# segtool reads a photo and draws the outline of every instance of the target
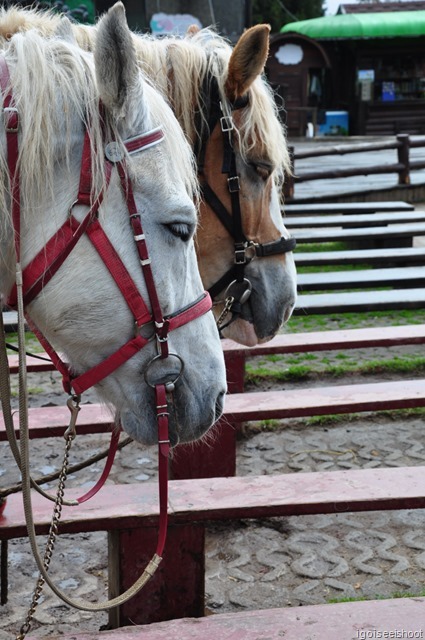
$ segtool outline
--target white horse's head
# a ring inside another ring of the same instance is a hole
[[[290,167],[285,131],[281,124],[272,90],[262,75],[268,52],[270,27],[264,24],[247,29],[233,49],[226,40],[210,29],[192,29],[187,38],[169,37],[159,39],[143,35],[133,35],[138,63],[171,104],[187,137],[198,150],[200,180],[204,187],[200,210],[200,222],[196,242],[200,272],[204,286],[210,290],[215,302],[214,312],[219,319],[233,296],[235,301],[222,323],[224,335],[248,346],[270,339],[290,317],[296,300],[296,273],[291,249],[294,244],[283,224],[280,206],[280,185],[284,174]],[[0,41],[19,31],[35,28],[46,36],[56,28],[59,18],[51,13],[12,8],[0,11]],[[73,25],[73,32],[80,46],[89,50],[93,49],[96,29],[86,25]],[[239,266],[235,277],[235,260],[246,260],[246,267]],[[239,211],[241,223],[234,223]],[[225,132],[221,131],[221,123],[229,129]],[[245,245],[243,252],[236,245]],[[234,165],[229,153],[233,153]]]
[[[193,241],[197,220],[193,197],[197,187],[191,152],[174,115],[157,92],[145,82],[138,67],[122,4],[117,4],[100,22],[96,35],[95,55],[84,52],[67,38],[44,39],[32,31],[14,35],[2,51],[10,72],[13,95],[20,116],[19,161],[21,196],[21,264],[25,268],[57,232],[71,213],[78,223],[84,220],[89,208],[80,202],[73,206],[79,191],[82,151],[85,129],[89,128],[92,151],[91,168],[93,197],[104,188],[104,198],[98,212],[98,220],[106,236],[149,308],[148,293],[117,168],[113,168],[109,184],[105,188],[105,130],[123,149],[123,142],[162,126],[165,136],[159,143],[130,154],[125,151],[126,171],[133,189],[135,205],[140,214],[160,306],[164,316],[171,315],[191,305],[202,295],[203,289],[198,271]],[[135,336],[135,319],[115,281],[88,237],[83,235],[59,269],[27,307],[28,315],[56,349],[65,355],[77,376],[102,362]],[[199,438],[221,415],[226,385],[222,350],[212,314],[208,312],[169,333],[169,351],[178,355],[185,364],[182,372],[180,359],[173,357],[157,360],[149,370],[149,384],[164,382],[179,376],[170,406],[171,439],[173,444]],[[138,441],[152,444],[156,439],[156,421],[152,387],[144,380],[148,364],[157,354],[155,341],[151,341],[96,385],[103,399],[115,408],[117,418],[128,433]],[[0,199],[0,292],[7,295],[14,285],[13,233],[10,212],[10,186],[7,181],[6,136],[2,126],[0,133],[2,176]],[[104,117],[99,118],[99,100],[104,106]]]

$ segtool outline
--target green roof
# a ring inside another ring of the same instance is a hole
[[[401,11],[397,12],[377,12],[335,15],[295,22],[287,24],[281,29],[281,33],[297,32],[313,39],[335,39],[399,37],[416,37],[425,35],[425,11]]]

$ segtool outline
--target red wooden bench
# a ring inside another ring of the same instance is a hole
[[[97,633],[76,633],[51,637],[51,640],[228,640],[323,640],[358,640],[373,638],[424,638],[424,620],[425,598],[403,598],[395,600],[368,601],[308,606],[280,609],[271,609],[214,615],[203,618],[187,618],[137,627],[133,626]],[[27,640],[36,640],[35,636],[28,635]]]
[[[234,519],[399,509],[425,508],[425,467],[391,468],[289,474],[171,481],[169,495],[169,530],[164,560],[154,577],[138,596],[110,614],[110,623],[114,626],[123,626],[131,622],[140,624],[181,617],[198,617],[204,615],[204,578],[205,568],[204,545],[206,523],[212,521],[229,521]],[[152,554],[156,541],[158,514],[156,483],[144,483],[109,486],[89,501],[76,508],[64,506],[60,527],[62,533],[107,531],[109,538],[109,560],[110,592],[114,594],[130,586]],[[0,519],[0,539],[7,540],[26,535],[21,496],[11,495]],[[52,505],[38,494],[34,496],[34,515],[37,534],[46,534],[50,524]],[[69,497],[81,492],[73,490],[66,492]]]
[[[234,396],[228,396],[225,416],[217,428],[215,445],[196,444],[196,456],[193,455],[193,447],[179,447],[172,461],[171,471],[174,478],[206,477],[235,475],[236,429],[232,425],[248,420],[293,417],[331,413],[342,413],[375,410],[382,408],[400,408],[423,406],[424,383],[420,381],[384,383],[377,385],[361,385],[316,389],[314,394],[307,394],[303,391],[284,391],[243,395],[246,359],[255,356],[330,350],[399,346],[425,343],[425,325],[386,327],[280,335],[268,343],[249,348],[224,339],[223,343],[230,392],[240,392]],[[70,414],[66,407],[49,407],[31,410],[31,437],[45,437],[62,434]],[[79,415],[79,433],[90,433],[103,432],[109,428],[110,418],[105,410],[100,410],[97,405],[86,405]],[[28,357],[28,371],[52,370],[52,364]],[[11,372],[17,373],[17,356],[9,356]],[[0,441],[5,439],[4,425],[0,418]]]

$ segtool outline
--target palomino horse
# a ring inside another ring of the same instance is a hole
[[[133,35],[139,63],[168,100],[197,155],[199,180],[202,188],[201,214],[196,243],[199,266],[204,286],[209,289],[215,303],[214,309],[222,335],[248,345],[269,340],[291,315],[296,297],[296,274],[291,251],[295,243],[284,228],[280,210],[280,185],[284,172],[290,169],[286,141],[272,93],[262,74],[268,53],[269,29],[268,25],[257,25],[244,33],[233,50],[225,40],[209,29],[194,31],[185,38],[169,37],[157,39],[148,36]],[[0,13],[0,37],[7,38],[16,31],[35,27],[46,35],[52,32],[60,18],[51,14],[14,8]],[[73,25],[75,35],[82,48],[92,48],[95,29],[89,26]]]
[[[27,317],[70,364],[71,377],[64,382],[75,394],[95,384],[104,400],[112,406],[123,429],[137,441],[155,443],[157,426],[152,386],[166,382],[175,389],[169,402],[171,443],[199,438],[221,415],[226,385],[222,351],[208,296],[203,291],[197,264],[193,237],[198,219],[192,197],[197,188],[192,152],[175,117],[161,95],[146,82],[139,67],[122,5],[117,5],[98,23],[94,56],[74,44],[71,30],[49,40],[34,31],[15,34],[0,52],[0,82],[5,126],[1,126],[0,249],[0,293],[16,303],[15,262],[22,263]]]

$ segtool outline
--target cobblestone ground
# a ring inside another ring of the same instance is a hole
[[[293,517],[217,524],[209,528],[206,543],[206,608],[213,612],[322,603],[336,598],[390,596],[399,593],[419,593],[425,590],[425,510]],[[425,432],[421,416],[381,415],[367,414],[326,424],[291,420],[266,426],[248,423],[238,442],[237,474],[242,475],[287,473],[425,464]],[[50,572],[71,597],[83,597],[94,600],[104,598],[106,591],[107,541],[104,533],[65,536],[60,541]],[[14,638],[25,617],[37,575],[27,541],[23,539],[9,543],[9,603],[0,608],[0,640]],[[46,590],[36,611],[33,634],[45,638],[58,633],[97,630],[107,622],[107,613],[92,614],[69,609]],[[127,482],[143,482],[156,478],[156,448],[144,448],[133,444],[121,452],[108,483]],[[34,475],[48,473],[60,465],[62,444],[58,439],[32,442]],[[42,376],[30,374],[31,404],[61,403],[65,400],[58,383],[47,374]],[[9,486],[19,478],[7,445],[0,445],[0,487]],[[74,457],[77,462],[107,444],[105,436],[85,436],[76,441]],[[88,485],[100,472],[101,464],[69,478],[70,484]],[[325,381],[321,375],[314,379],[291,385],[342,384],[356,379],[332,378]],[[272,366],[285,367],[284,361],[277,361]]]

